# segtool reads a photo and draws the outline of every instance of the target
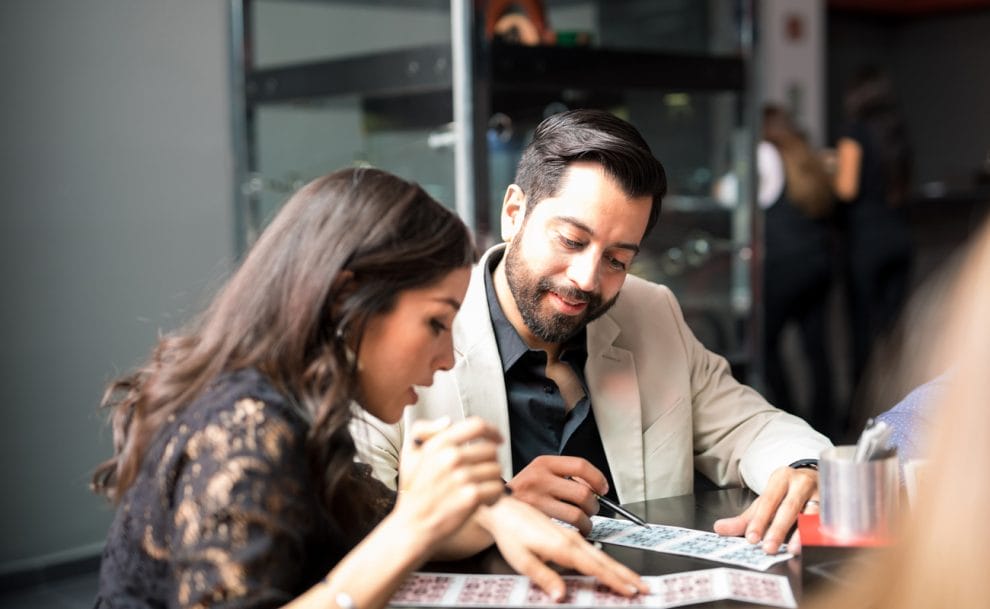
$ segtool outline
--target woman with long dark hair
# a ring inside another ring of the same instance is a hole
[[[387,422],[398,422],[406,405],[416,402],[413,386],[431,384],[433,372],[453,366],[450,326],[464,296],[475,249],[464,223],[415,185],[376,169],[345,169],[304,185],[285,205],[202,316],[182,332],[162,338],[145,365],[110,384],[103,404],[111,411],[115,454],[94,473],[94,488],[118,505],[102,561],[97,607],[383,607],[406,575],[428,559],[468,556],[497,541],[507,559],[559,599],[564,582],[537,557],[595,574],[619,592],[630,595],[643,586],[635,574],[530,508],[505,496],[495,456],[499,433],[478,418],[447,426],[443,421],[422,422],[413,430],[418,441],[404,454],[397,496],[372,478],[368,467],[358,462],[350,422],[361,411]]]
[[[771,401],[778,407],[793,413],[798,411],[782,352],[782,334],[787,323],[794,320],[800,333],[803,352],[807,359],[810,384],[810,411],[808,420],[816,430],[834,437],[838,431],[833,411],[831,387],[832,383],[826,339],[826,303],[831,284],[832,243],[828,218],[833,209],[833,197],[824,165],[783,107],[766,104],[762,114],[762,139],[772,147],[764,154],[775,154],[779,159],[776,164],[782,168],[782,178],[769,195],[770,201],[764,216],[765,249],[764,294],[766,376]]]
[[[912,251],[911,236],[902,205],[907,196],[910,179],[911,156],[905,121],[897,104],[891,80],[876,68],[869,67],[861,70],[850,82],[845,95],[846,125],[836,145],[836,167],[833,181],[835,193],[842,203],[840,209],[846,236],[845,261],[851,328],[853,383],[858,384],[866,369],[871,351],[877,338],[889,331],[900,312],[908,294]]]

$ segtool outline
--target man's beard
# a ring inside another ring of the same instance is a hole
[[[539,339],[550,344],[561,344],[575,335],[589,323],[604,314],[615,304],[619,294],[604,303],[600,293],[583,291],[572,286],[555,286],[548,277],[534,277],[523,260],[518,243],[513,243],[506,254],[505,265],[506,278],[517,307],[528,329]],[[541,313],[540,306],[548,292],[552,292],[569,302],[587,302],[585,310],[579,315],[567,315],[555,312]]]

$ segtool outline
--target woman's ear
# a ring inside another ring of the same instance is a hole
[[[501,215],[501,234],[503,241],[507,242],[511,241],[521,228],[525,217],[527,200],[525,195],[520,187],[516,184],[510,184],[507,189],[504,197]]]
[[[340,309],[342,303],[357,290],[357,283],[353,272],[345,269],[341,271],[331,285],[330,299],[331,305],[331,315],[330,319],[337,320],[341,317],[342,312]],[[340,333],[344,329],[337,327],[336,331]]]
[[[347,296],[354,292],[357,287],[353,271],[345,269],[338,274],[331,287],[332,293],[336,295]]]

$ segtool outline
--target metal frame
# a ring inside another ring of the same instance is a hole
[[[741,56],[716,56],[573,47],[527,47],[485,42],[475,1],[450,0],[451,45],[426,45],[407,49],[255,70],[252,55],[252,0],[230,0],[232,144],[234,150],[235,242],[240,255],[254,239],[261,223],[260,180],[253,174],[257,170],[255,108],[262,104],[357,93],[378,108],[405,107],[392,102],[400,96],[435,95],[450,91],[455,147],[455,188],[457,212],[475,232],[482,247],[493,231],[487,207],[488,189],[487,119],[494,104],[514,99],[522,89],[532,92],[566,88],[602,92],[606,95],[619,88],[664,88],[691,91],[732,91],[741,93],[739,104],[740,135],[737,158],[754,159],[758,76],[755,63],[754,0],[737,0]],[[734,315],[746,321],[741,354],[747,358],[746,380],[758,384],[762,371],[762,320],[759,304],[762,300],[762,217],[756,208],[755,169],[752,162],[736,167],[740,175],[740,201],[746,206],[734,214],[732,238],[738,247],[731,278],[731,296]],[[446,110],[436,108],[431,120]]]

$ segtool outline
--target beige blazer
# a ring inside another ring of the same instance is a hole
[[[763,489],[772,471],[800,459],[815,458],[831,443],[801,419],[774,408],[754,390],[734,380],[725,359],[705,349],[688,328],[676,299],[668,288],[629,275],[612,310],[588,325],[586,376],[592,407],[619,499],[623,503],[692,493],[695,467],[720,486],[745,485],[759,493]],[[371,464],[378,478],[394,488],[404,426],[419,418],[480,416],[499,428],[507,440],[498,450],[504,478],[512,478],[512,470],[506,390],[482,276],[492,254],[505,248],[501,244],[488,251],[473,271],[466,298],[452,328],[456,363],[452,370],[436,373],[433,386],[420,389],[417,405],[407,409],[402,423],[391,426],[366,416],[353,427],[361,458]]]

